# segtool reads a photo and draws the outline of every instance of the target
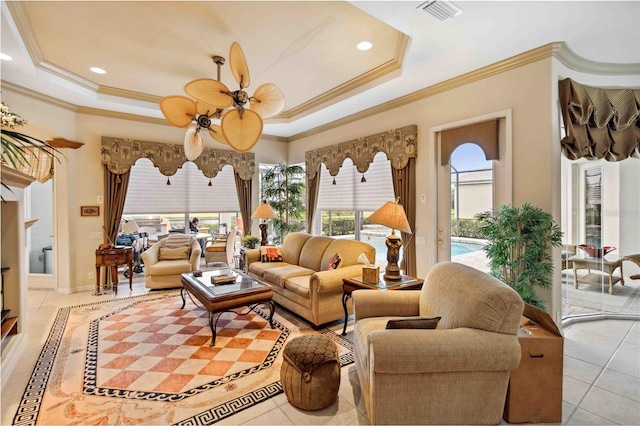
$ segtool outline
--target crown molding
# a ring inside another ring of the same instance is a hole
[[[334,128],[378,114],[383,113],[440,93],[444,92],[545,59],[553,57],[571,69],[581,72],[610,75],[631,75],[640,73],[640,64],[618,64],[597,62],[585,59],[576,54],[563,42],[554,42],[525,52],[495,63],[461,75],[390,101],[309,130],[290,136],[288,141],[294,141],[327,131]]]
[[[606,63],[594,61],[581,57],[573,51],[562,41],[557,43],[552,43],[553,56],[570,69],[580,72],[603,75],[632,75],[640,73],[640,63],[630,63],[620,64]]]
[[[138,92],[121,89],[109,86],[99,86],[97,90],[98,93],[108,95],[135,100],[157,104],[161,101],[162,97]]]
[[[6,91],[25,96],[29,98],[47,103],[70,111],[77,112],[78,108],[76,105],[35,91],[13,83],[2,80],[1,79],[0,84],[2,91]]]
[[[12,18],[24,43],[33,64],[36,68],[71,82],[86,89],[96,92],[99,86],[97,84],[79,76],[67,70],[50,63],[45,60],[41,52],[39,45],[33,32],[24,8],[23,2],[11,1],[6,3]]]
[[[120,112],[88,107],[81,106],[77,108],[77,113],[112,118],[121,119],[125,120],[145,123],[168,126],[172,127],[166,119],[146,116],[136,114]]]

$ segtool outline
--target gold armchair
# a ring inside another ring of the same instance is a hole
[[[353,335],[355,362],[365,404],[371,424],[499,424],[503,413],[510,371],[518,366],[521,354],[517,333],[524,307],[523,301],[513,289],[487,274],[467,266],[451,262],[442,262],[431,268],[421,291],[380,291],[358,290],[353,293],[355,324]],[[441,317],[436,329],[387,329],[388,320],[416,316],[425,317],[415,322],[427,322],[427,318]]]

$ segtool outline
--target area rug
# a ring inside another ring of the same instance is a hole
[[[337,343],[342,366],[353,363],[352,343],[328,329],[315,330],[305,321],[280,307],[276,309],[272,328],[268,322],[268,308],[242,308],[223,314],[218,322],[216,346],[210,348],[211,336],[207,311],[188,298],[184,310],[179,292],[173,291],[64,308],[60,309],[33,372],[14,419],[15,425],[108,424],[171,424],[190,425],[215,423],[281,393],[280,372],[283,348],[293,337],[320,332]]]

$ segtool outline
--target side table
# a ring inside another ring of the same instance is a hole
[[[613,286],[619,281],[624,287],[624,277],[623,272],[622,259],[612,260],[608,260],[605,258],[587,258],[579,256],[574,256],[567,259],[573,263],[574,277],[574,288],[578,290],[578,284],[581,283],[600,286],[608,283],[608,290],[609,294],[613,294]],[[579,277],[577,271],[581,269],[587,269],[588,273]],[[613,272],[620,267],[620,277],[613,276]],[[592,269],[602,272],[603,273],[591,273]],[[609,280],[605,280],[606,276]]]
[[[385,280],[381,273],[379,281],[375,283],[363,281],[361,277],[347,278],[343,278],[343,290],[342,303],[345,315],[343,330],[342,335],[346,335],[346,331],[348,319],[347,301],[352,297],[352,292],[356,290],[377,290],[381,291],[392,290],[420,290],[424,282],[423,279],[402,275],[400,280]]]
[[[132,289],[133,265],[133,247],[126,246],[116,247],[96,250],[96,290],[94,295],[100,295],[100,270],[102,266],[111,267],[111,272],[114,294],[117,295],[118,285],[118,280],[117,267],[120,265],[128,265],[130,290]],[[105,272],[105,280],[107,274]]]

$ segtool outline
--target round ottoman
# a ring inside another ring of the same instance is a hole
[[[327,337],[320,335],[311,335],[294,338],[284,348],[284,358],[281,370],[281,383],[288,400],[293,406],[305,410],[318,410],[329,406],[336,400],[340,384],[340,366],[337,345]]]

